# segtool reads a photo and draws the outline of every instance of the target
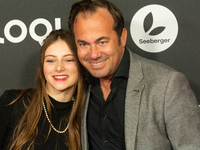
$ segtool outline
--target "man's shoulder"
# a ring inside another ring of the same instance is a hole
[[[137,54],[136,54],[129,50],[130,52],[130,64],[133,65],[140,65],[143,72],[144,71],[148,73],[152,72],[153,74],[153,72],[157,73],[161,72],[159,73],[165,73],[169,72],[167,73],[177,72],[176,70],[169,66],[163,63],[153,60],[146,58],[143,57]]]

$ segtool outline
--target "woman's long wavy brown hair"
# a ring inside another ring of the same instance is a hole
[[[41,48],[40,58],[40,62],[38,70],[37,79],[37,87],[30,99],[28,104],[23,100],[26,98],[22,98],[23,103],[25,110],[25,112],[22,118],[19,122],[15,129],[13,134],[13,138],[11,143],[10,150],[21,150],[24,145],[26,144],[28,148],[26,149],[34,149],[34,142],[38,134],[38,126],[37,126],[43,110],[42,103],[43,98],[46,103],[47,110],[51,119],[51,106],[52,104],[45,89],[46,82],[43,71],[45,52],[46,50],[51,44],[60,39],[66,42],[71,50],[74,54],[77,64],[79,76],[78,74],[78,81],[75,94],[74,95],[76,102],[74,107],[69,118],[69,125],[68,132],[63,134],[69,134],[69,150],[77,150],[81,149],[80,138],[80,122],[81,110],[83,94],[83,78],[82,67],[78,60],[77,55],[77,51],[75,43],[73,37],[66,31],[61,29],[57,30],[51,32],[47,38],[45,39],[43,44]],[[26,94],[30,89],[25,89],[11,104],[28,94]],[[49,131],[46,137],[46,141],[51,131],[51,126],[49,126]],[[65,120],[68,121],[68,118]]]

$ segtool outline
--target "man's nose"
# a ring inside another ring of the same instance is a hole
[[[90,48],[90,58],[94,59],[98,59],[100,57],[100,53],[101,53],[96,45],[91,45]]]

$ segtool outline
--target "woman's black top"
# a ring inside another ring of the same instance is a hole
[[[21,98],[14,103],[10,105],[7,105],[11,102],[21,93],[21,90],[9,90],[4,92],[4,93],[0,98],[0,116],[1,114],[0,121],[0,149],[7,149],[8,144],[11,139],[14,129],[23,115],[25,111],[24,107],[22,103],[22,98]],[[43,109],[41,117],[38,124],[38,135],[34,144],[34,150],[67,150],[68,148],[68,131],[65,132],[67,133],[60,134],[56,132],[52,129],[49,136],[48,140],[45,142],[46,137],[48,133],[50,124],[49,123],[45,115],[44,111]],[[72,101],[68,102],[59,102],[55,100],[51,97],[49,96],[50,99],[54,107],[54,109],[52,106],[52,120],[53,124],[56,129],[59,129],[60,121],[62,119],[66,117],[68,118],[71,112],[72,107],[73,103]],[[67,125],[67,123],[61,123],[60,130],[64,130]],[[22,149],[27,149],[25,144],[24,148]],[[24,100],[28,102],[27,98]]]

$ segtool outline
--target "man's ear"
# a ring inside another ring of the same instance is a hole
[[[121,43],[122,47],[125,47],[127,38],[127,29],[125,28],[123,28],[121,36]]]

